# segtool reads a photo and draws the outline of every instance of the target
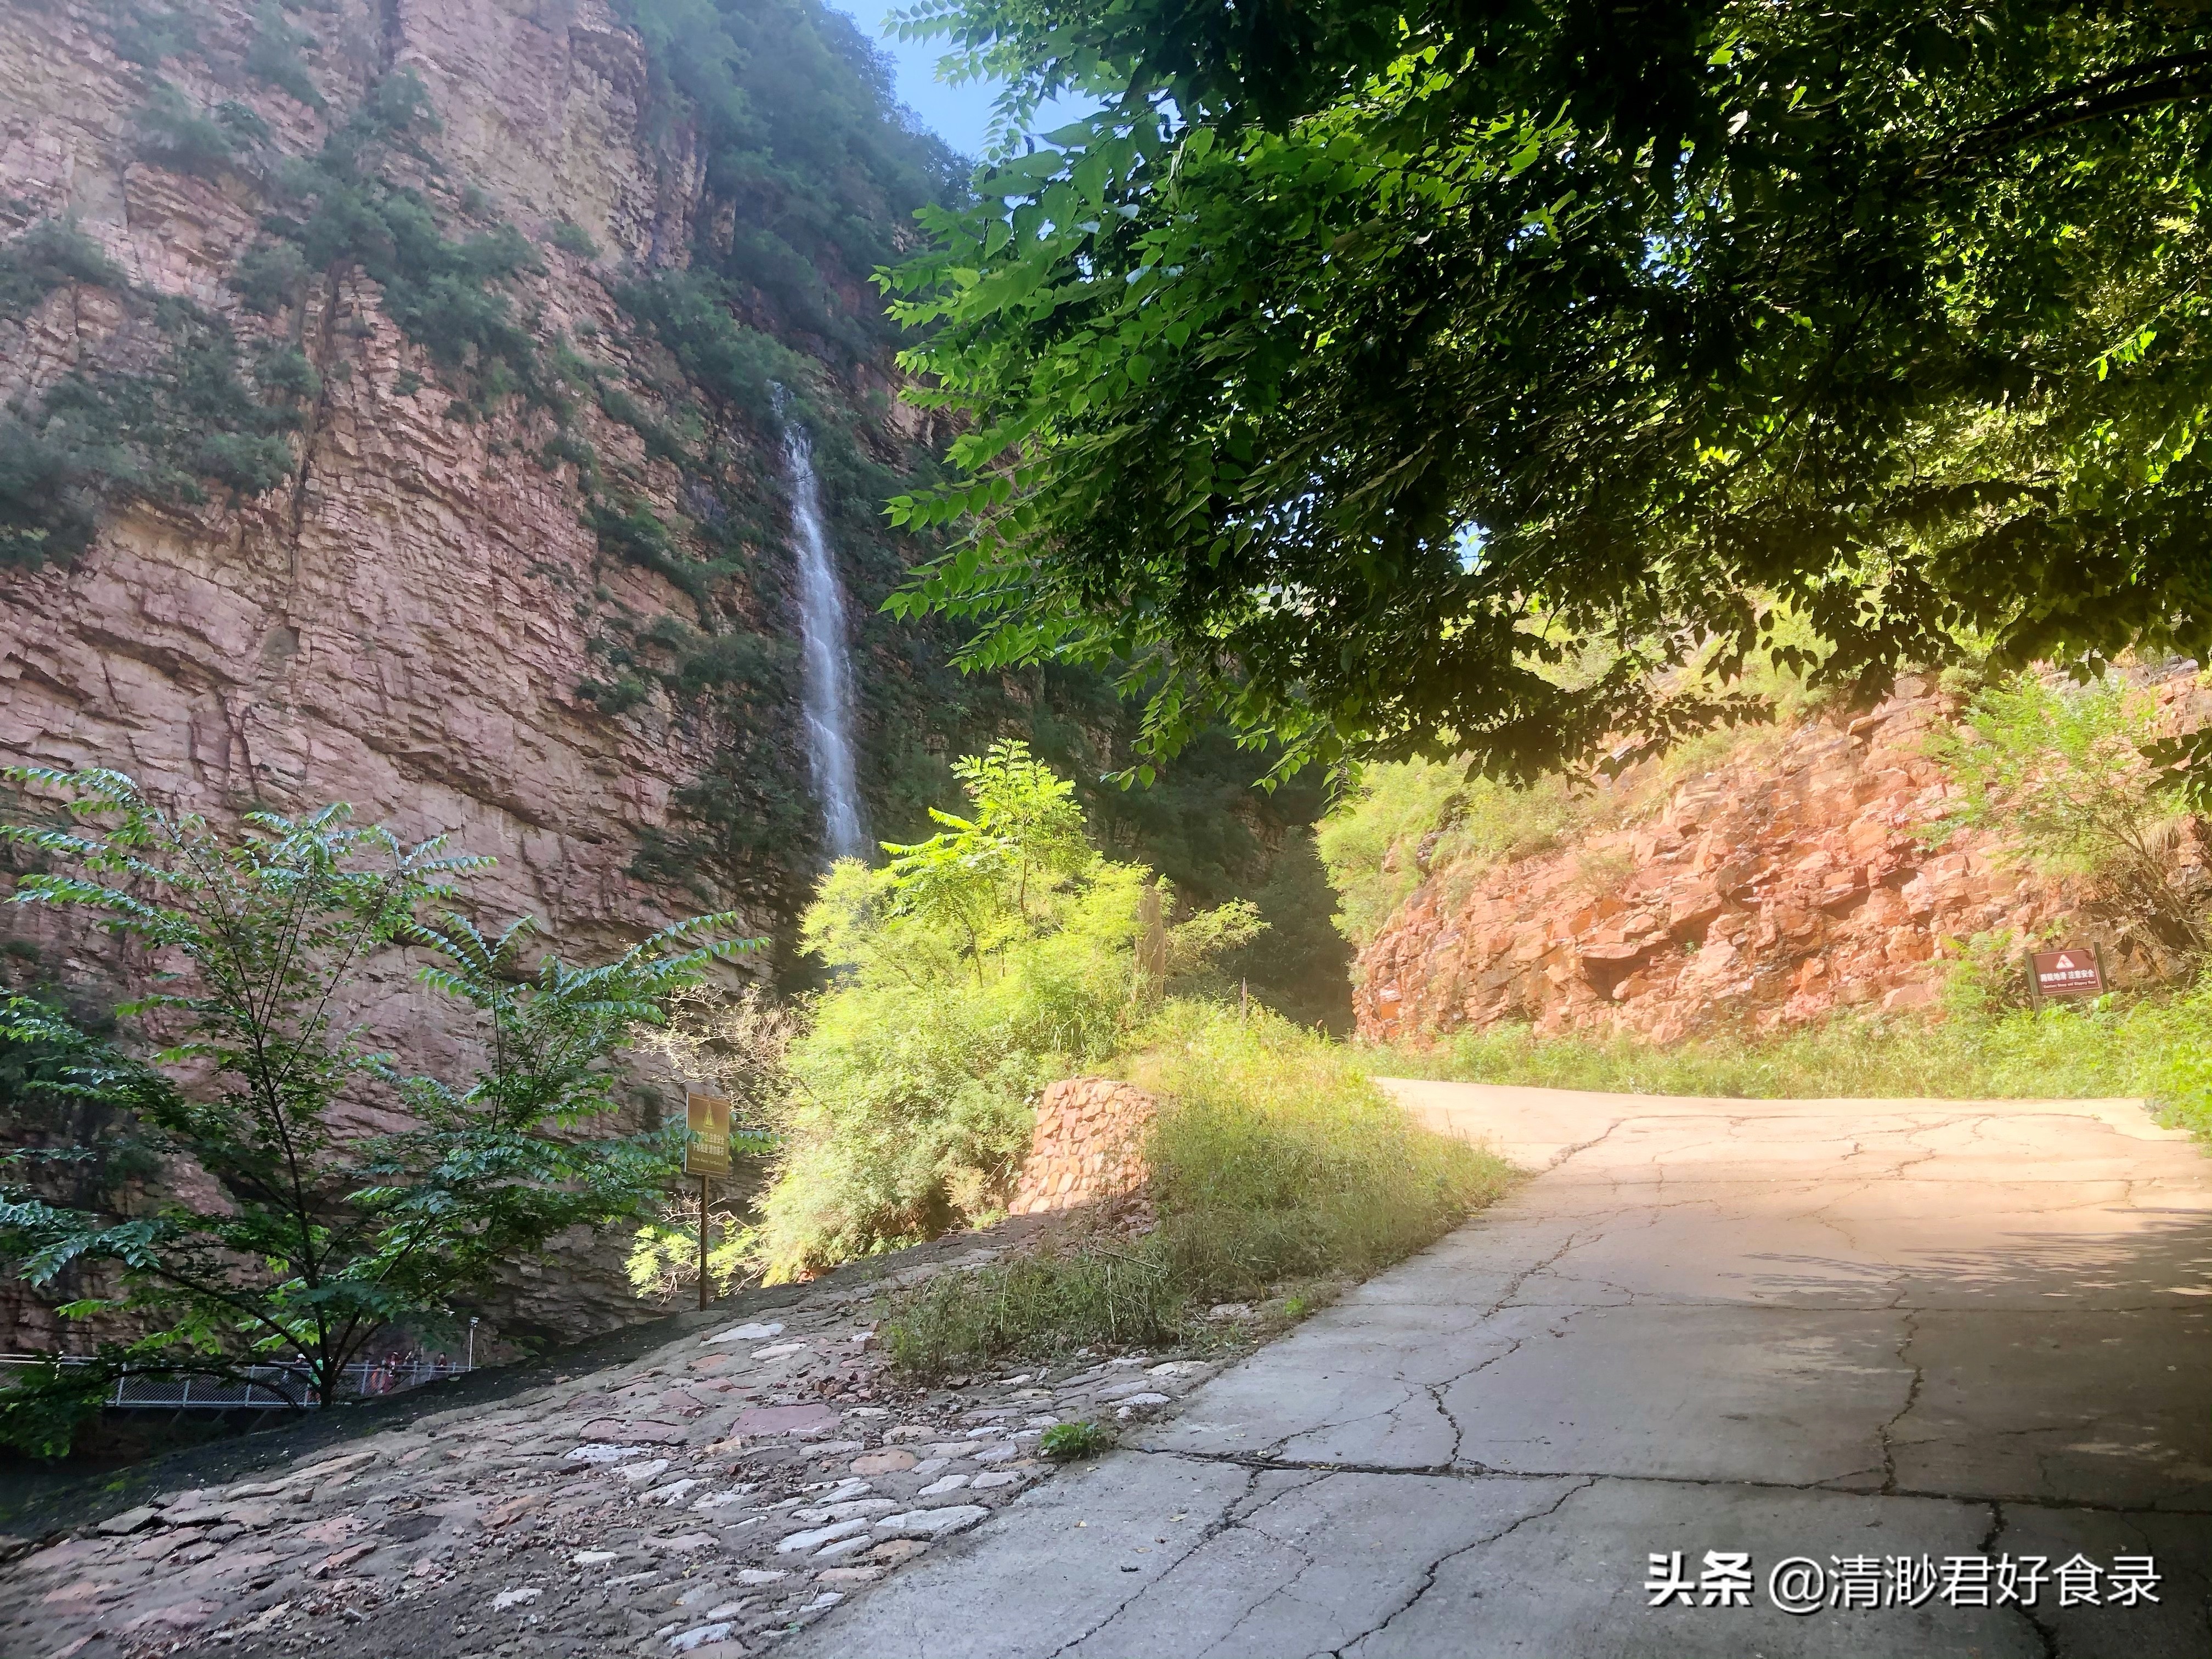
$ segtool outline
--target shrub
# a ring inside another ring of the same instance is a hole
[[[49,220],[38,222],[0,246],[0,319],[21,319],[54,289],[73,282],[120,290],[127,284],[122,272],[106,257],[97,244],[69,222]]]
[[[146,1334],[102,1350],[105,1364],[225,1372],[270,1358],[299,1365],[305,1392],[329,1405],[345,1365],[383,1328],[445,1316],[451,1302],[570,1229],[635,1217],[655,1198],[674,1161],[672,1136],[608,1137],[583,1133],[615,1107],[608,1060],[669,995],[696,982],[708,963],[751,942],[698,943],[728,919],[705,917],[655,935],[609,964],[574,969],[537,951],[526,920],[489,939],[458,915],[425,916],[482,860],[447,856],[437,840],[407,848],[382,827],[355,828],[339,805],[295,821],[254,812],[234,837],[155,807],[120,774],[15,769],[9,777],[58,798],[68,827],[0,826],[0,838],[73,868],[19,876],[13,902],[87,907],[165,969],[129,1013],[149,1014],[173,1042],[150,1062],[77,1025],[47,1000],[18,995],[0,1006],[0,1037],[40,1055],[39,1091],[99,1103],[125,1116],[175,1179],[146,1203],[60,1193],[46,1173],[75,1149],[11,1156],[0,1196],[0,1252],[34,1288],[75,1264],[100,1265],[108,1288],[63,1307],[64,1316],[123,1316]],[[358,1024],[364,972],[408,945],[426,952],[421,980],[476,1011],[484,1059],[465,1081],[400,1073],[392,1057],[368,1048]],[[39,1410],[64,1378],[0,1396],[0,1434],[21,1419],[48,1447],[54,1426]],[[367,1095],[400,1109],[409,1127],[362,1138],[341,1133],[341,1104]],[[79,1378],[96,1390],[104,1365]]]
[[[294,413],[261,404],[239,375],[235,343],[225,323],[182,301],[162,297],[150,303],[154,323],[169,343],[166,356],[149,372],[93,369],[65,375],[18,414],[0,417],[0,562],[29,566],[73,556],[91,542],[102,507],[126,492],[187,505],[205,500],[206,481],[243,494],[258,494],[289,475],[294,459],[285,434],[297,422]]]
[[[141,131],[140,155],[150,162],[175,171],[214,178],[233,161],[236,146],[232,134],[225,126],[202,112],[172,84],[157,79],[151,87],[148,103],[137,112],[136,119]]]
[[[253,368],[256,383],[264,391],[295,398],[312,399],[321,392],[322,380],[303,351],[293,346],[282,346],[265,350]]]
[[[2138,948],[2164,974],[2183,973],[2203,959],[2209,944],[2201,866],[2179,857],[2198,834],[2171,775],[2153,766],[2142,752],[2158,735],[2154,697],[2113,676],[2081,686],[2055,684],[2032,675],[2020,675],[1981,690],[1958,726],[1930,735],[1927,746],[1959,786],[1942,817],[1926,828],[1930,839],[1946,838],[1958,826],[1993,829],[2006,837],[2010,854],[2045,875],[2081,877],[2094,885],[2096,908],[2114,924],[2121,944]]]
[[[1525,789],[1466,774],[1463,763],[1417,760],[1365,766],[1354,787],[1318,828],[1318,848],[1341,901],[1338,926],[1357,946],[1367,944],[1430,872],[1450,865],[1462,879],[1473,880],[1488,869],[1547,848],[1577,819],[1577,805],[1565,779],[1555,776]]]
[[[536,253],[517,229],[503,222],[457,241],[444,236],[431,205],[419,191],[393,184],[379,168],[386,147],[434,126],[425,88],[411,70],[388,75],[314,156],[295,159],[283,169],[277,182],[296,213],[271,215],[264,223],[270,232],[297,246],[302,266],[319,270],[356,265],[380,286],[385,313],[442,368],[469,372],[477,379],[471,408],[487,407],[516,390],[545,395],[533,336],[517,318],[503,283],[537,265]],[[247,278],[252,302],[269,305],[287,289],[274,270]]]
[[[551,234],[551,240],[556,247],[577,257],[589,260],[598,259],[601,251],[596,242],[581,226],[564,218],[555,226]]]
[[[155,11],[132,4],[118,18],[114,46],[118,55],[149,70],[157,70],[166,59],[198,51],[196,25],[179,8]]]
[[[326,103],[314,85],[299,56],[300,48],[316,45],[313,36],[289,27],[278,0],[264,0],[256,15],[255,34],[245,62],[247,72],[284,91],[302,104],[320,112]]]
[[[924,842],[886,848],[895,857],[880,871],[845,860],[831,870],[801,924],[802,945],[840,976],[816,1003],[812,1027],[790,1052],[796,1088],[780,1122],[786,1148],[763,1212],[765,1265],[770,1278],[788,1276],[861,1254],[918,1241],[1001,1212],[1031,1135],[1034,1097],[1053,1079],[1111,1057],[1146,1010],[1134,948],[1154,878],[1141,867],[1108,861],[1090,848],[1071,785],[1010,742],[954,768],[974,802],[972,817],[933,811],[945,832]],[[1243,914],[1204,913],[1176,930],[1187,968],[1251,931]]]
[[[711,273],[690,269],[660,271],[617,288],[613,298],[626,313],[651,328],[695,385],[764,428],[776,421],[775,387],[803,386],[810,373],[809,362],[775,339],[734,320],[731,295]]]
[[[297,246],[287,241],[257,242],[241,255],[227,281],[249,312],[268,318],[296,303],[307,271],[306,261]]]
[[[259,495],[290,475],[295,462],[289,441],[272,436],[232,432],[210,434],[199,443],[193,453],[193,471],[246,495]]]
[[[1035,1096],[1054,1078],[1106,1058],[1118,1044],[1132,994],[1131,942],[1135,933],[1135,883],[1116,871],[1095,904],[1055,934],[1006,947],[981,981],[945,942],[921,940],[903,966],[888,955],[818,999],[812,1028],[795,1047],[791,1061],[800,1085],[780,1124],[787,1148],[764,1209],[766,1270],[774,1279],[924,1239],[1002,1212],[1030,1137]],[[858,866],[845,866],[826,887],[821,904],[842,902]]]

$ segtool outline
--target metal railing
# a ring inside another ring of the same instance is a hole
[[[167,1371],[121,1372],[102,1401],[108,1409],[219,1410],[317,1407],[307,1369],[295,1364],[254,1364],[232,1375]],[[345,1398],[376,1398],[467,1372],[473,1367],[447,1361],[420,1360],[404,1362],[362,1362],[343,1368],[338,1392]],[[51,1363],[46,1356],[0,1354],[0,1387],[10,1371]],[[92,1364],[88,1358],[64,1356],[60,1363],[66,1368]]]

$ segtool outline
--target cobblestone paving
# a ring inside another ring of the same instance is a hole
[[[1035,1454],[1044,1429],[1077,1418],[1127,1425],[1164,1413],[1215,1367],[1170,1355],[1119,1355],[923,1391],[898,1389],[888,1376],[871,1326],[878,1289],[808,1297],[796,1308],[704,1325],[641,1357],[534,1389],[490,1408],[434,1414],[216,1489],[170,1491],[21,1557],[0,1583],[0,1654],[9,1659],[129,1659],[178,1652],[368,1659],[520,1655],[543,1659],[635,1654],[726,1659],[757,1652],[930,1552],[1054,1471]]]

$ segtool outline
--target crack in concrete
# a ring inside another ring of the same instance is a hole
[[[1243,1492],[1223,1507],[1218,1518],[1208,1522],[1182,1553],[1158,1577],[1161,1579],[1218,1536],[1238,1523],[1232,1516],[1237,1504],[1250,1498],[1258,1481],[1259,1470],[1251,1468],[1247,1474]],[[1138,1600],[1158,1581],[1141,1582],[1097,1620],[1046,1656],[1046,1659],[1059,1659],[1094,1635]]]
[[[1241,1612],[1225,1632],[1196,1656],[1194,1659],[1205,1659],[1205,1656],[1218,1650],[1264,1608],[1275,1601],[1288,1595],[1316,1563],[1312,1553],[1293,1541],[1253,1527],[1261,1536],[1293,1553],[1300,1563],[1286,1581],[1271,1589]],[[1271,1505],[1261,1505],[1258,1514]]]
[[[1510,1339],[1506,1346],[1460,1371],[1445,1376],[1433,1383],[1414,1382],[1398,1370],[1389,1379],[1408,1389],[1405,1397],[1388,1406],[1345,1419],[1324,1421],[1277,1437],[1262,1447],[1260,1455],[1277,1455],[1294,1440],[1382,1418],[1391,1417],[1410,1402],[1416,1391],[1426,1393],[1453,1434],[1452,1462],[1455,1463],[1465,1431],[1443,1401],[1443,1392],[1517,1352],[1528,1339],[1523,1336]],[[1516,1305],[1514,1298],[1530,1278],[1546,1272],[1586,1239],[1579,1230],[1570,1232],[1551,1254],[1514,1276],[1489,1306],[1452,1335],[1478,1331],[1484,1323]]]
[[[1170,1457],[1235,1466],[1255,1471],[1281,1470],[1476,1480],[1610,1481],[1673,1486],[1820,1493],[1834,1496],[1927,1499],[1966,1504],[1999,1504],[2051,1512],[2136,1515],[2212,1516],[2212,1504],[2184,1507],[2160,1501],[2149,1506],[2027,1492],[1991,1493],[1899,1486],[1892,1490],[1859,1491],[1836,1487],[1834,1482],[1875,1473],[1872,1469],[1802,1481],[1580,1469],[1519,1469],[1479,1463],[1389,1464],[1280,1460],[1256,1452],[1216,1452],[1133,1447],[1123,1449],[1127,1455]]]
[[[1595,1478],[1571,1485],[1553,1504],[1541,1510],[1528,1512],[1493,1533],[1446,1553],[1425,1565],[1419,1583],[1410,1595],[1377,1622],[1359,1632],[1329,1651],[1329,1659],[1342,1659],[1351,1648],[1382,1631],[1412,1608],[1433,1589],[1443,1565],[1475,1550],[1498,1543],[1529,1522],[1547,1518],[1557,1513],[1571,1497],[1596,1485]]]
[[[1909,1367],[1911,1375],[1905,1401],[1895,1413],[1881,1425],[1879,1435],[1882,1455],[1883,1494],[1894,1494],[1898,1489],[1893,1433],[1899,1424],[1916,1408],[1924,1384],[1924,1370],[1906,1356],[1918,1336],[1919,1310],[1907,1309],[1904,1313],[1901,1334],[1895,1351],[1899,1364]]]
[[[2045,1659],[2059,1659],[2060,1650],[2057,1632],[2039,1617],[2034,1607],[2015,1600],[2004,1605],[2013,1607],[2035,1633]],[[1995,1554],[1997,1539],[2006,1530],[2007,1523],[2002,1503],[1992,1503],[1992,1524],[1981,1542],[1981,1553],[1986,1557]]]

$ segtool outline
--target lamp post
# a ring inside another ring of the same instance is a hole
[[[469,1321],[469,1327],[465,1368],[469,1370],[473,1370],[473,1346],[477,1327],[479,1322],[479,1316],[471,1316]]]

